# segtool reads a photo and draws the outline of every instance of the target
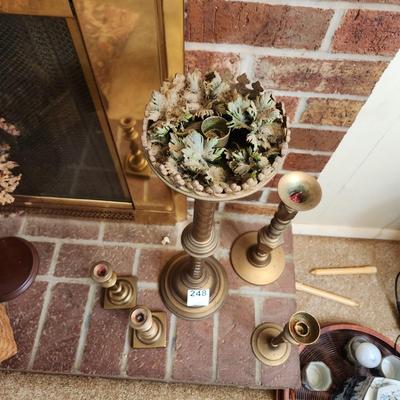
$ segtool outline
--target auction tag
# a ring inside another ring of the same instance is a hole
[[[203,289],[199,290],[195,289],[188,289],[187,296],[187,306],[192,307],[203,306],[207,306],[209,303],[209,289]]]

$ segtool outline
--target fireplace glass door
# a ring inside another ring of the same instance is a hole
[[[158,89],[165,78],[183,70],[183,0],[36,0],[30,1],[0,0],[0,118],[17,127],[21,134],[16,137],[8,135],[0,128],[0,142],[10,146],[10,159],[19,165],[12,172],[21,175],[21,182],[13,194],[15,202],[1,209],[10,212],[22,208],[29,212],[132,219],[142,223],[173,223],[186,217],[186,203],[183,197],[173,192],[153,174],[148,166],[143,170],[136,170],[130,161],[133,152],[141,146],[139,136],[145,107],[153,90]],[[131,122],[127,130],[126,120]]]
[[[123,178],[118,176],[119,160],[112,157],[83,73],[82,68],[65,19],[60,17],[36,16],[0,14],[0,116],[16,125],[21,135],[11,139],[4,135],[3,141],[8,140],[11,148],[10,159],[17,162],[19,166],[17,172],[22,174],[21,182],[16,191],[16,195],[123,202],[131,202]]]

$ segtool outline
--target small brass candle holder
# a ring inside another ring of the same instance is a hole
[[[144,178],[149,178],[151,175],[151,170],[148,165],[147,161],[142,150],[141,145],[139,134],[137,130],[135,129],[136,121],[129,117],[125,117],[120,120],[120,126],[122,127],[124,134],[126,140],[129,141],[129,153],[125,161],[125,170],[128,175],[138,176]]]
[[[104,309],[129,309],[135,307],[137,299],[137,278],[133,276],[118,276],[112,269],[110,264],[105,261],[98,261],[91,266],[91,278],[97,283],[101,285],[104,289],[103,305]]]
[[[303,211],[310,210],[318,205],[322,195],[320,186],[316,179],[312,176],[302,172],[292,172],[283,176],[278,183],[278,193],[281,201],[270,224],[262,228],[257,232],[247,232],[238,237],[232,246],[230,256],[232,265],[235,271],[241,278],[250,283],[257,285],[263,285],[271,283],[277,280],[283,272],[285,265],[285,256],[282,247],[283,241],[282,237],[285,230],[298,211]]]
[[[137,306],[130,312],[129,324],[133,330],[132,339],[132,348],[138,349],[166,347],[167,343],[167,338],[166,333],[167,329],[166,314],[165,312],[151,312],[146,306]]]
[[[253,332],[251,339],[251,344],[254,355],[264,364],[270,366],[275,366],[283,364],[289,358],[292,345],[309,345],[315,343],[318,339],[320,335],[320,326],[315,317],[308,313],[304,312],[298,312],[292,315],[288,323],[286,323],[283,329],[278,325],[270,322],[260,324]]]

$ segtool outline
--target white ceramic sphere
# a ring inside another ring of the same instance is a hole
[[[367,368],[376,368],[381,363],[382,357],[381,353],[377,346],[369,342],[365,342],[358,345],[355,352],[355,357],[359,364]]]

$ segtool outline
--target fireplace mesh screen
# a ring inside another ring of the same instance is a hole
[[[22,179],[16,193],[22,195],[104,200],[109,201],[129,201],[123,191],[105,140],[66,22],[63,18],[0,14],[0,116],[17,126],[21,133],[20,137],[11,139],[0,133],[0,141],[8,141],[12,146],[11,159],[18,162]]]

